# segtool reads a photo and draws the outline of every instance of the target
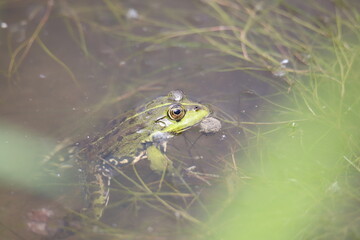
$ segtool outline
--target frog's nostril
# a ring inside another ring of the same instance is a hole
[[[197,111],[201,110],[201,107],[200,106],[196,106],[195,105],[194,110]]]

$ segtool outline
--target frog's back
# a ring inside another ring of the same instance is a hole
[[[96,161],[94,162],[103,161],[109,161],[109,159],[113,159],[117,161],[122,161],[125,163],[131,163],[132,160],[144,150],[144,145],[147,141],[151,133],[155,131],[157,126],[155,124],[156,119],[163,113],[162,109],[167,107],[169,104],[166,97],[160,97],[135,110],[128,112],[123,115],[117,117],[108,123],[102,133],[97,135],[91,139],[87,139],[79,142],[79,152],[78,157],[82,159],[79,161]]]
[[[145,126],[141,123],[135,124],[130,120],[132,119],[127,119],[120,121],[117,119],[113,119],[108,125],[105,129],[105,133],[99,134],[94,137],[90,140],[84,141],[80,143],[79,156],[81,158],[86,158],[91,161],[102,159],[107,159],[110,155],[123,156],[127,155],[131,155],[134,149],[141,146],[141,142],[144,141],[147,136],[139,134]]]

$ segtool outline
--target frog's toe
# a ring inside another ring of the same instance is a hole
[[[101,164],[97,166],[98,171],[107,176],[112,176],[117,175],[117,171],[114,169],[119,169],[124,167],[132,163],[133,159],[134,158],[128,157],[123,157],[119,158],[111,156],[112,157],[107,158],[104,160],[103,160]]]

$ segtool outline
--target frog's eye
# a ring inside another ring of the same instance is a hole
[[[179,121],[184,117],[186,112],[183,106],[179,104],[174,104],[176,105],[172,105],[168,110],[168,114],[167,112],[169,118],[173,120]]]

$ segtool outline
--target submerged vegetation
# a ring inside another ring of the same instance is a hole
[[[358,187],[356,183],[359,177],[359,130],[358,126],[360,103],[358,94],[360,73],[359,12],[348,2],[336,3],[326,6],[319,2],[296,8],[286,4],[254,6],[246,5],[241,2],[210,1],[210,6],[218,14],[217,19],[231,27],[217,36],[205,34],[204,39],[221,52],[237,57],[236,65],[232,62],[227,70],[242,69],[245,65],[255,66],[272,72],[279,79],[271,83],[283,91],[283,95],[280,101],[267,97],[272,113],[268,114],[265,122],[250,123],[257,125],[256,130],[249,128],[249,147],[247,151],[247,162],[242,169],[250,179],[239,185],[238,191],[231,190],[228,197],[234,201],[225,206],[220,218],[212,219],[211,224],[216,237],[226,239],[359,239],[358,204]],[[233,9],[244,10],[239,16],[231,13]],[[243,22],[233,20],[241,17],[247,20]]]
[[[112,71],[104,97],[85,114],[89,117],[105,112],[103,108],[123,103],[125,108],[127,99],[141,99],[140,93],[163,92],[165,88],[202,88],[201,84],[192,82],[192,78],[230,73],[245,73],[254,82],[265,83],[270,90],[266,91],[247,89],[236,90],[235,93],[244,92],[261,103],[261,108],[248,116],[239,114],[238,99],[234,92],[210,90],[215,112],[225,127],[215,138],[217,143],[193,136],[170,147],[171,157],[186,170],[188,175],[178,176],[177,180],[151,175],[143,164],[123,172],[112,189],[118,199],[110,203],[107,224],[90,220],[89,235],[95,234],[92,224],[97,224],[97,233],[118,239],[255,239],[360,239],[359,225],[360,131],[358,126],[360,103],[360,5],[355,1],[308,1],[304,3],[285,1],[207,0],[177,5],[169,1],[158,10],[161,1],[134,9],[130,4],[113,0],[73,2],[69,1],[49,2],[45,7],[41,3],[34,8],[32,21],[37,23],[29,37],[13,47],[15,32],[7,35],[8,66],[0,70],[9,85],[21,78],[21,70],[35,45],[65,73],[72,85],[79,89],[85,89],[86,83],[56,49],[43,33],[51,19],[59,18],[69,38],[89,64],[100,71]],[[165,50],[172,52],[180,57],[169,62]],[[214,77],[208,83],[215,88],[221,80]],[[120,71],[122,77],[131,75],[132,81],[116,79]],[[190,170],[195,158],[201,170]],[[107,43],[100,49],[94,48],[96,41]],[[5,169],[9,175],[14,174],[14,169]],[[209,103],[207,93],[200,96]],[[231,106],[229,112],[222,107],[227,104]],[[214,144],[222,147],[214,151]],[[174,71],[185,66],[185,71]]]

